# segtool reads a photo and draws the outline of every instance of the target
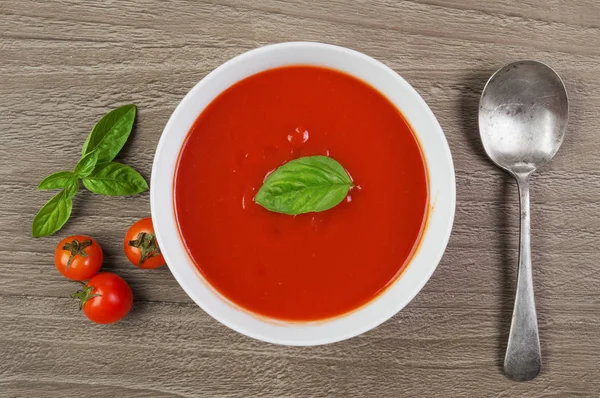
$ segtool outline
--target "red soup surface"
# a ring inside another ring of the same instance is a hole
[[[211,286],[232,302],[251,312],[276,319],[292,321],[313,321],[337,316],[358,308],[373,299],[398,277],[416,249],[424,226],[428,201],[427,174],[420,147],[407,122],[396,108],[379,92],[364,82],[338,71],[313,66],[293,66],[274,69],[253,75],[233,85],[217,97],[200,115],[191,129],[181,151],[175,179],[174,195],[176,215],[181,235],[190,256]],[[327,155],[341,163],[352,177],[356,186],[342,203],[328,211],[291,216],[268,211],[253,201],[267,174],[291,159],[312,155]]]

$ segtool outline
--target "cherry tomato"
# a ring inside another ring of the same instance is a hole
[[[87,318],[93,322],[101,324],[108,324],[117,322],[127,315],[132,307],[133,299],[132,291],[126,281],[117,275],[112,273],[99,273],[90,279],[81,290],[71,295],[71,297],[80,299],[80,306]]]
[[[57,269],[63,276],[70,279],[80,281],[88,279],[97,274],[100,269],[103,262],[103,251],[97,242],[89,236],[75,235],[66,238],[59,242],[55,251],[54,261]]]
[[[127,232],[124,239],[124,251],[129,260],[136,266],[146,269],[151,269],[160,267],[166,264],[163,256],[157,243],[151,218],[149,217],[140,220],[131,226]]]

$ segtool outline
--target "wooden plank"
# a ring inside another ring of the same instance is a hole
[[[84,387],[88,384],[112,387],[117,394],[125,394],[129,389],[185,396],[227,395],[248,396],[308,395],[313,396],[347,395],[366,396],[431,396],[438,395],[461,396],[516,395],[528,393],[532,396],[543,396],[547,393],[590,393],[600,388],[598,379],[589,367],[600,355],[600,347],[594,343],[600,322],[583,314],[557,308],[551,320],[541,324],[547,371],[533,383],[513,383],[503,378],[499,365],[506,334],[499,331],[495,312],[473,308],[447,308],[443,311],[419,310],[404,311],[392,320],[365,335],[342,343],[312,348],[286,348],[257,342],[226,329],[191,305],[172,303],[137,303],[132,316],[113,326],[94,325],[82,321],[74,303],[68,299],[9,297],[0,298],[3,310],[0,325],[0,347],[6,360],[0,364],[0,373],[6,382],[16,383],[31,379]],[[37,330],[34,335],[27,333],[32,329]]]

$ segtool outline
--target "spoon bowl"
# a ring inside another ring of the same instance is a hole
[[[534,379],[541,371],[541,353],[533,288],[530,240],[530,212],[529,177],[535,170],[552,159],[562,144],[568,120],[568,100],[565,86],[556,72],[546,65],[536,61],[518,61],[499,69],[488,81],[481,96],[479,108],[479,126],[482,142],[487,154],[493,162],[513,175],[518,182],[520,201],[520,232],[519,267],[515,302],[504,365],[505,375],[515,380],[524,381]]]
[[[566,90],[562,81],[556,72],[545,64],[535,61],[520,61],[508,65],[498,70],[489,80],[482,93],[479,109],[479,122],[480,132],[484,147],[488,155],[494,163],[512,173],[530,173],[552,159],[562,144],[568,118],[568,102]]]

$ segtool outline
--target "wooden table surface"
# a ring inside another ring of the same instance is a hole
[[[134,0],[128,1],[0,0],[0,397],[205,397],[210,396],[535,397],[600,397],[600,211],[600,4],[597,0],[401,1]],[[454,230],[443,260],[423,291],[400,313],[374,330],[345,342],[314,348],[289,348],[258,342],[229,330],[200,310],[178,285],[166,267],[150,272],[131,267],[122,253],[122,239],[128,224],[150,213],[148,193],[128,198],[113,198],[81,193],[75,200],[72,220],[55,236],[36,240],[30,237],[31,218],[51,194],[34,190],[47,173],[72,167],[90,127],[108,110],[129,102],[139,106],[136,130],[120,158],[149,178],[154,151],[167,118],[187,91],[211,70],[235,55],[264,44],[307,39],[346,46],[373,56],[397,71],[419,91],[437,116],[447,136],[456,167],[457,203]],[[543,372],[534,382],[519,383],[506,380],[501,369],[513,303],[517,260],[518,210],[515,183],[486,159],[478,135],[476,115],[479,94],[489,75],[501,65],[520,59],[538,59],[554,67],[567,84],[571,104],[568,136],[554,161],[534,176],[532,191],[532,212],[534,277],[544,363]],[[56,272],[51,257],[59,238],[76,233],[93,234],[105,249],[105,269],[116,272],[130,282],[135,296],[134,310],[124,321],[108,327],[88,323],[68,295],[77,287]]]

